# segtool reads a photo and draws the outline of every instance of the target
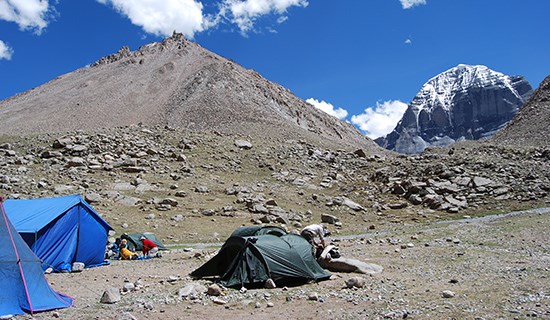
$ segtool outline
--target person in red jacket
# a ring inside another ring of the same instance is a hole
[[[158,249],[157,245],[150,240],[146,238],[142,235],[139,240],[142,242],[143,247],[142,252],[144,257],[156,257],[158,253]]]

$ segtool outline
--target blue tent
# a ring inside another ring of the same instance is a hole
[[[55,292],[48,284],[43,273],[40,259],[33,253],[23,240],[9,220],[7,216],[0,200],[0,243],[2,243],[2,250],[0,250],[0,316],[23,314],[24,313],[32,313],[49,310],[70,307],[73,301],[70,297]]]
[[[4,206],[7,214],[18,232],[35,254],[44,261],[43,270],[52,267],[55,271],[70,270],[72,262],[82,262],[88,267],[103,264],[108,233],[111,228],[79,194],[61,197],[24,200],[6,200]]]

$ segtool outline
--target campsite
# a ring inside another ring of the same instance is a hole
[[[479,318],[490,319],[491,315],[500,314],[503,307],[511,318],[519,314],[542,316],[548,311],[546,286],[549,269],[545,257],[548,241],[549,228],[545,223],[549,210],[534,210],[511,215],[465,219],[432,225],[386,226],[366,234],[354,237],[331,237],[331,242],[339,247],[341,254],[384,266],[384,271],[376,274],[333,273],[329,280],[267,289],[259,287],[249,289],[218,286],[209,280],[199,280],[189,276],[218,253],[218,244],[173,247],[162,258],[137,261],[111,260],[110,265],[85,269],[81,272],[47,274],[46,278],[52,287],[75,299],[72,307],[34,314],[31,319],[169,319],[210,318],[213,312],[228,319],[287,318],[314,319],[365,319],[438,318],[443,315],[459,318]],[[101,303],[102,296],[110,287],[121,293],[116,303]],[[532,295],[522,295],[526,291],[536,292]],[[513,300],[506,299],[510,295],[518,297]],[[506,285],[508,290],[498,290]],[[24,315],[15,318],[31,318]]]
[[[402,120],[404,137],[422,147],[417,153],[400,153],[382,147],[349,122],[330,115],[255,71],[210,51],[171,29],[172,35],[132,50],[127,46],[82,68],[55,78],[41,86],[0,101],[0,193],[3,198],[0,226],[0,319],[77,319],[112,320],[157,319],[509,319],[550,318],[550,153],[548,131],[550,120],[550,76],[521,108],[511,105],[510,81],[531,95],[530,87],[519,77],[495,76],[484,67],[461,65],[427,83],[412,102],[425,101],[435,105],[397,104],[407,109],[403,116],[434,132],[435,124],[484,137],[475,141],[436,134],[430,146],[415,131],[418,124]],[[467,112],[486,114],[488,122],[502,117],[496,100],[518,113],[499,133],[485,128]],[[307,229],[323,230],[328,228],[324,248],[312,248]],[[451,97],[458,97],[458,113],[449,114]],[[452,119],[467,120],[454,129],[447,125]],[[322,35],[321,43],[333,45],[336,38]],[[62,1],[78,8],[80,1]],[[88,39],[83,31],[75,40]],[[353,88],[346,92],[361,92],[364,88]],[[485,137],[485,129],[496,136]]]
[[[355,154],[289,140],[261,143],[255,140],[251,149],[242,149],[233,144],[237,137],[230,135],[196,135],[171,129],[137,127],[117,129],[97,136],[80,133],[51,135],[40,140],[10,142],[10,150],[34,161],[25,163],[28,172],[21,174],[21,164],[6,162],[5,169],[11,180],[11,195],[5,204],[18,199],[63,198],[77,193],[100,217],[101,234],[112,227],[106,239],[151,232],[167,247],[161,258],[134,261],[108,260],[109,265],[87,268],[80,272],[55,272],[44,275],[53,290],[75,299],[71,307],[32,314],[33,319],[174,319],[207,318],[213,313],[229,319],[274,318],[326,319],[473,318],[493,319],[497,315],[511,318],[532,315],[543,317],[549,313],[548,294],[548,210],[526,211],[522,210],[548,206],[540,179],[546,179],[545,160],[536,149],[525,148],[523,153],[486,146],[478,147],[475,160],[471,160],[472,147],[464,146],[452,155],[435,150],[420,157],[387,158],[383,156],[364,158]],[[221,287],[221,296],[209,295],[208,290],[216,281],[209,278],[197,279],[190,274],[212,259],[236,230],[244,226],[253,231],[262,226],[297,234],[307,224],[324,222],[332,232],[328,243],[337,246],[342,256],[381,266],[383,272],[368,274],[330,271],[330,278],[268,289],[258,286]],[[458,214],[424,205],[407,205],[404,195],[395,191],[412,187],[406,183],[420,176],[440,181],[430,187],[436,190],[452,190],[454,181],[468,177],[480,185],[490,178],[493,183],[482,186],[462,186],[460,192],[468,202],[468,208],[460,208]],[[120,149],[132,150],[137,146],[144,150],[139,161],[140,169],[113,160],[98,167],[60,165],[74,160],[73,151],[95,163],[99,159],[108,159]],[[493,173],[523,158],[521,167],[515,167],[514,176],[524,177],[540,172],[539,179],[517,179],[510,175]],[[120,300],[110,304],[100,302],[107,289],[120,293]],[[186,138],[180,149],[186,160],[181,162],[173,150],[183,134]],[[443,184],[442,178],[448,174],[447,165],[463,168]],[[63,150],[56,160],[47,157],[49,150]],[[104,141],[99,155],[93,142],[98,139]],[[62,171],[58,176],[49,174],[53,169]],[[293,170],[285,172],[280,161]],[[499,183],[509,185],[505,194]],[[440,159],[440,165],[433,166],[434,159]],[[515,211],[525,213],[500,216]],[[15,318],[31,318],[30,313]]]

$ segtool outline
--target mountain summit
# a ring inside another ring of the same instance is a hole
[[[462,139],[475,140],[491,136],[513,118],[519,109],[531,95],[533,91],[530,85],[522,76],[508,76],[480,65],[467,65],[461,64],[444,72],[429,80],[415,97],[394,130],[386,136],[375,140],[381,146],[401,153],[412,154],[421,152],[428,146],[445,146]]]
[[[321,111],[293,95],[288,89],[267,80],[257,73],[211,52],[188,40],[179,33],[175,33],[162,41],[145,45],[134,52],[124,46],[119,52],[102,58],[88,67],[60,76],[39,87],[0,102],[0,134],[21,134],[79,130],[91,130],[140,124],[149,125],[160,125],[197,131],[213,131],[256,136],[291,138],[309,138],[341,145],[377,149],[376,144],[364,136],[353,126]]]

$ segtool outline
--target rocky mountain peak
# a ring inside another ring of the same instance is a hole
[[[446,146],[458,140],[475,140],[491,136],[513,118],[519,109],[532,94],[532,89],[530,85],[523,77],[506,75],[481,65],[469,65],[461,64],[436,76],[423,85],[420,91],[413,99],[403,117],[391,134],[376,140],[378,144],[388,149],[397,151],[401,153],[418,153],[430,146]]]
[[[154,54],[158,51],[171,50],[181,50],[185,47],[194,44],[186,39],[182,33],[178,33],[174,31],[171,37],[166,38],[159,42],[155,42],[144,45],[135,51],[131,51],[128,46],[121,47],[118,52],[101,58],[90,66],[95,67],[119,61],[125,58],[139,58],[147,55]]]
[[[276,83],[269,81],[253,70],[248,69],[207,50],[185,38],[182,34],[174,32],[172,36],[161,41],[147,44],[134,51],[124,46],[117,52],[100,59],[92,65],[61,76],[37,88],[0,102],[0,133],[18,134],[39,133],[79,130],[95,130],[141,124],[154,126],[161,125],[201,132],[208,131],[285,139],[296,138],[380,152],[378,146],[351,125],[321,111],[292,94],[289,90]]]

